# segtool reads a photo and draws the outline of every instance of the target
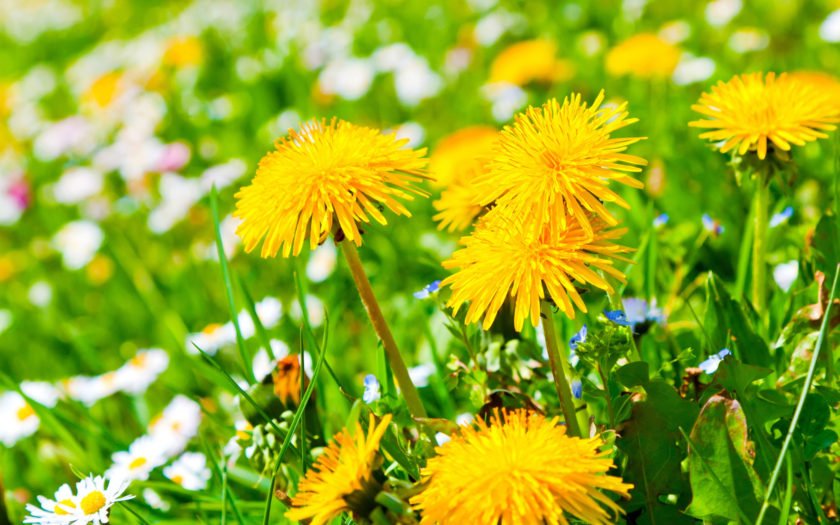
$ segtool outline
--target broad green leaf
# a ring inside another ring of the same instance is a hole
[[[766,342],[756,334],[741,305],[732,299],[724,287],[723,283],[713,274],[709,274],[706,284],[707,300],[707,307],[704,322],[704,327],[715,352],[724,348],[730,348],[739,359],[748,364],[765,366],[771,363],[770,355]]]
[[[649,382],[650,371],[648,363],[643,361],[635,361],[623,366],[616,370],[616,377],[621,384],[628,388],[639,386],[646,386]]]
[[[689,471],[692,494],[692,501],[686,512],[711,523],[751,523],[759,511],[757,476],[751,466],[751,445],[748,439],[747,420],[738,402],[715,394],[703,407],[690,434],[692,445],[689,449]]]

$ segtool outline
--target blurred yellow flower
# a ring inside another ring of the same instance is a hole
[[[474,323],[484,316],[483,327],[488,330],[504,302],[509,296],[514,305],[514,325],[517,331],[521,330],[527,317],[536,328],[540,321],[540,301],[547,296],[571,319],[575,316],[574,305],[583,312],[588,311],[575,286],[588,284],[611,293],[614,289],[596,270],[624,281],[623,273],[614,267],[612,259],[627,260],[619,255],[630,250],[612,242],[627,230],[623,229],[608,230],[602,220],[591,219],[592,233],[585,231],[576,220],[570,219],[564,229],[551,236],[547,227],[537,234],[522,227],[522,217],[494,214],[479,222],[472,234],[462,239],[463,248],[456,251],[443,265],[446,269],[458,269],[455,273],[442,281],[441,286],[451,286],[452,293],[447,303],[456,312],[469,301],[465,322]]]
[[[180,36],[169,39],[161,61],[166,65],[178,68],[183,68],[196,66],[202,63],[204,55],[203,47],[199,38],[195,36]]]
[[[432,204],[438,212],[433,219],[439,222],[439,229],[447,228],[451,231],[460,230],[469,227],[482,210],[480,194],[475,186],[475,179],[486,167],[488,161],[493,154],[493,147],[499,135],[497,129],[487,126],[473,126],[458,131],[444,138],[439,142],[430,158],[430,173],[436,185],[445,187],[439,199]]]
[[[308,236],[311,249],[315,247],[331,233],[336,219],[345,237],[361,246],[361,235],[357,222],[370,222],[370,217],[384,225],[387,221],[381,210],[387,208],[399,215],[411,216],[409,212],[397,199],[413,200],[413,195],[427,196],[424,192],[413,185],[424,179],[425,149],[413,150],[405,147],[407,139],[399,140],[393,134],[385,135],[376,129],[359,126],[340,120],[309,122],[298,133],[290,129],[288,137],[277,140],[276,150],[263,157],[251,184],[240,189],[237,195],[235,216],[243,220],[236,231],[249,253],[262,241],[261,257],[275,256],[281,248],[284,257],[299,254]]]
[[[506,48],[496,57],[491,65],[489,83],[495,83],[502,82],[522,86],[532,82],[544,82],[548,83],[567,80],[574,75],[574,67],[569,61],[556,59],[557,46],[553,41],[545,39],[535,39],[516,43]]]
[[[567,216],[575,219],[587,234],[593,234],[589,216],[593,214],[612,225],[617,223],[604,205],[611,202],[627,208],[627,203],[608,187],[610,180],[639,189],[644,184],[625,173],[642,171],[637,166],[647,164],[644,159],[623,152],[642,137],[610,138],[611,133],[636,122],[636,118],[628,119],[627,104],[601,106],[604,96],[603,90],[589,107],[578,93],[564,99],[562,105],[553,98],[539,108],[531,107],[515,117],[515,123],[503,129],[493,160],[477,182],[483,196],[480,204],[485,206],[495,202],[497,206],[490,213],[503,209],[516,216],[528,217],[528,223],[540,232],[545,224],[561,232],[566,229]]]
[[[642,33],[631,37],[612,48],[606,55],[606,69],[609,74],[615,76],[631,75],[640,78],[667,78],[673,73],[679,61],[681,53],[680,49],[676,46],[651,33]]]
[[[122,73],[115,71],[104,74],[95,79],[83,94],[82,97],[83,102],[93,105],[99,108],[105,108],[111,105],[117,98],[122,90],[123,77]]]
[[[787,74],[796,81],[813,84],[818,89],[826,91],[831,104],[834,104],[840,113],[840,79],[837,77],[828,73],[820,71],[798,71]]]
[[[704,93],[692,109],[709,118],[690,122],[689,126],[707,129],[700,137],[718,143],[722,154],[736,149],[741,156],[749,151],[755,151],[760,159],[766,159],[768,148],[773,147],[789,152],[792,144],[802,147],[807,142],[828,137],[824,132],[836,129],[835,123],[840,122],[840,110],[830,90],[809,81],[782,73],[779,77],[774,73],[752,73],[735,76],[726,83],[721,81],[711,89],[711,93]]]
[[[481,213],[484,208],[481,204],[481,195],[473,180],[469,179],[452,184],[441,193],[440,199],[433,202],[433,206],[438,213],[434,215],[433,219],[438,222],[438,229],[446,229],[451,232],[467,229]]]
[[[282,403],[288,407],[295,407],[300,404],[301,386],[301,379],[300,356],[296,354],[291,354],[279,360],[272,373],[272,377],[275,395],[280,399]],[[309,382],[304,374],[304,389]]]
[[[336,435],[333,442],[326,448],[313,467],[299,483],[298,490],[292,501],[292,508],[285,513],[288,520],[311,520],[311,525],[324,525],[345,511],[353,512],[359,502],[364,502],[369,508],[379,489],[379,483],[373,476],[380,441],[391,420],[391,415],[385,415],[378,424],[371,413],[369,427],[367,435],[358,423],[353,434],[345,429]]]
[[[473,176],[482,169],[483,165],[493,152],[493,147],[499,135],[495,128],[488,126],[471,126],[455,132],[441,139],[437,144],[429,160],[429,175],[436,186],[444,187]]]
[[[464,428],[437,450],[437,456],[430,458],[422,473],[427,488],[410,500],[414,507],[422,512],[421,524],[534,525],[546,523],[569,524],[568,516],[572,516],[585,523],[596,525],[614,523],[621,508],[601,490],[611,491],[628,498],[632,485],[624,483],[620,477],[606,474],[614,465],[607,452],[599,451],[604,441],[599,437],[584,439],[569,437],[557,418],[549,419],[539,414],[522,410],[509,412],[494,413],[489,424],[479,419],[476,425]]]

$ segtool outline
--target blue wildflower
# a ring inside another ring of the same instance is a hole
[[[627,318],[624,311],[620,310],[606,310],[603,312],[607,319],[618,325],[631,327],[634,325]]]
[[[571,388],[573,395],[576,399],[581,399],[582,395],[582,382],[578,379],[574,379],[571,384]]]
[[[794,208],[792,206],[788,206],[781,211],[781,212],[774,214],[771,218],[769,222],[769,227],[772,228],[776,227],[785,222],[792,216],[794,212]]]
[[[663,213],[654,218],[652,225],[655,229],[659,229],[668,223],[669,219],[669,215],[667,213]]]
[[[421,290],[414,293],[413,296],[417,299],[425,299],[429,297],[438,291],[440,284],[441,280],[435,280],[426,286]]]
[[[364,379],[364,386],[365,388],[363,396],[363,401],[369,404],[378,401],[381,397],[380,384],[376,377],[372,374],[367,374]]]
[[[727,355],[728,356],[732,354],[729,349],[724,348],[719,352],[710,356],[710,357],[698,365],[701,370],[707,374],[711,375],[716,372],[720,364],[724,359]]]
[[[622,300],[624,310],[625,318],[635,332],[636,325],[642,325],[646,323],[650,323],[665,324],[666,319],[664,313],[657,306],[655,297],[649,304],[646,300],[638,298],[627,298]]]
[[[587,326],[585,323],[578,332],[574,335],[573,335],[569,341],[569,346],[572,351],[576,351],[578,344],[586,341],[587,333]]]
[[[707,214],[703,214],[702,219],[702,223],[705,230],[717,236],[722,234],[725,230],[724,226],[718,221]]]

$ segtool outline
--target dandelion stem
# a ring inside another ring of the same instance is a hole
[[[769,181],[763,172],[759,172],[756,180],[757,186],[754,193],[753,208],[753,242],[752,265],[753,274],[752,289],[752,295],[753,305],[763,323],[764,313],[766,309],[766,264],[769,190]]]
[[[554,380],[555,385],[561,404],[569,434],[574,437],[582,437],[581,429],[577,420],[574,399],[568,379],[565,364],[559,350],[557,334],[550,305],[545,301],[541,301],[541,311],[543,319],[544,331],[549,362]]]
[[[383,345],[396,380],[404,396],[410,412],[415,418],[426,418],[426,413],[417,390],[411,380],[406,366],[403,360],[391,331],[383,315],[372,289],[370,282],[365,273],[355,245],[350,241],[345,240],[339,243],[346,260],[360,296],[375,330]]]

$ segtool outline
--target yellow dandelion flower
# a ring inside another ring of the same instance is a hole
[[[789,73],[789,77],[798,81],[812,84],[818,89],[826,91],[831,105],[832,103],[840,114],[840,80],[835,76],[825,72],[817,71],[798,71]]]
[[[445,187],[468,177],[472,177],[481,170],[487,158],[493,154],[493,147],[498,137],[498,132],[495,128],[488,126],[471,126],[455,132],[441,139],[437,144],[429,159],[429,175],[436,186]]]
[[[645,159],[624,153],[629,146],[643,139],[639,137],[625,138],[610,138],[610,134],[637,121],[627,118],[626,102],[619,105],[601,107],[605,95],[602,90],[591,106],[583,102],[579,93],[564,99],[562,105],[552,98],[540,108],[530,107],[524,113],[517,115],[513,124],[504,128],[496,147],[495,156],[478,182],[482,195],[481,205],[498,204],[497,209],[505,209],[516,215],[530,218],[537,230],[547,223],[559,230],[565,229],[567,217],[575,218],[587,233],[592,234],[589,216],[593,214],[612,225],[617,223],[604,204],[612,202],[628,209],[628,204],[608,187],[610,180],[639,189],[644,185],[626,173],[642,171],[637,166],[646,164]]]
[[[311,525],[325,524],[343,512],[351,511],[357,513],[371,510],[373,499],[378,491],[379,482],[373,478],[373,471],[379,448],[379,443],[391,420],[391,415],[384,416],[377,425],[372,414],[367,435],[357,422],[353,436],[346,429],[336,435],[333,442],[328,446],[312,468],[298,486],[298,491],[292,501],[292,508],[285,513],[288,520],[311,520]]]
[[[440,198],[432,203],[438,212],[433,218],[438,223],[438,229],[446,229],[451,232],[465,229],[472,225],[475,220],[485,208],[481,204],[481,193],[475,185],[472,180],[465,180],[451,185],[442,192]]]
[[[574,67],[570,62],[556,59],[557,47],[553,41],[545,39],[534,39],[513,44],[502,51],[494,60],[491,66],[489,81],[491,83],[503,82],[523,86],[532,82],[551,82],[568,80],[574,73]]]
[[[626,497],[632,485],[624,483],[620,477],[606,474],[614,465],[607,452],[598,451],[602,444],[600,437],[585,439],[569,437],[556,417],[549,419],[539,414],[522,410],[492,415],[490,425],[479,420],[474,427],[466,427],[436,450],[438,455],[430,459],[421,474],[427,483],[426,489],[411,499],[413,506],[422,512],[421,524],[534,525],[549,523],[568,524],[567,514],[586,523],[596,525],[611,523],[622,509],[601,490],[611,491]]]
[[[642,33],[631,37],[618,44],[607,53],[605,66],[608,73],[613,76],[631,75],[640,78],[666,78],[672,75],[679,61],[681,53],[680,49],[676,46],[651,33]]]
[[[310,122],[299,132],[289,130],[289,136],[278,140],[275,151],[268,153],[260,162],[255,178],[238,192],[235,216],[243,220],[236,230],[248,252],[262,241],[261,257],[275,256],[281,248],[284,257],[299,254],[307,237],[311,248],[315,248],[332,230],[336,219],[347,239],[361,246],[361,235],[357,222],[370,222],[371,217],[381,224],[388,224],[381,208],[387,208],[399,215],[411,216],[399,199],[413,200],[413,195],[427,195],[412,185],[424,179],[425,149],[415,150],[404,148],[407,139],[399,140],[392,134],[386,135],[377,130],[335,119]]]
[[[204,52],[202,44],[199,38],[195,36],[181,36],[170,39],[168,42],[162,58],[162,62],[167,65],[177,68],[182,68],[196,66],[201,64],[203,60]]]
[[[803,146],[807,142],[828,137],[822,132],[837,129],[833,124],[840,121],[837,104],[832,104],[829,92],[810,82],[791,77],[784,73],[778,76],[771,72],[764,76],[760,73],[738,75],[725,83],[721,81],[711,89],[711,93],[703,93],[698,103],[692,106],[693,110],[710,118],[691,122],[689,126],[711,130],[700,134],[700,138],[721,143],[719,149],[723,154],[736,149],[741,156],[749,151],[755,151],[760,159],[765,159],[769,147],[774,146],[784,151],[789,151],[792,145]]]
[[[626,260],[619,255],[630,250],[611,242],[624,233],[625,229],[606,230],[604,221],[592,219],[592,233],[585,231],[577,221],[569,220],[566,229],[550,236],[548,227],[538,234],[524,230],[520,220],[498,215],[488,217],[480,222],[471,235],[462,239],[464,247],[456,251],[443,265],[447,269],[458,268],[457,272],[442,281],[441,286],[450,286],[453,291],[446,306],[452,307],[456,313],[464,303],[470,302],[466,317],[466,323],[476,322],[483,316],[483,328],[489,328],[505,300],[510,297],[514,303],[514,325],[517,331],[522,329],[525,319],[529,317],[533,326],[537,326],[540,319],[540,301],[548,295],[567,316],[574,318],[573,304],[585,313],[586,307],[575,286],[589,284],[608,292],[614,291],[605,278],[598,274],[597,270],[623,281],[624,275],[614,267],[612,259]]]

